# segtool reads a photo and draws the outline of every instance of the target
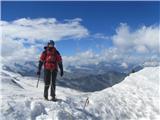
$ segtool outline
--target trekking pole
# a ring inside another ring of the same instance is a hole
[[[87,97],[87,98],[84,105],[83,110],[85,110],[85,108],[89,103],[89,97]]]
[[[40,79],[40,74],[38,77],[37,86],[36,87],[38,88],[39,81]]]

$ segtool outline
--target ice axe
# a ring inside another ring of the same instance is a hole
[[[38,88],[39,81],[40,79],[40,75],[38,75],[38,79],[36,87]]]

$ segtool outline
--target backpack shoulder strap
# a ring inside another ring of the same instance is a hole
[[[45,59],[47,55],[47,48],[43,48],[45,49],[43,52]]]
[[[59,52],[56,48],[56,54],[59,55],[61,54]]]

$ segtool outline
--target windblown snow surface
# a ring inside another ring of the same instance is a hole
[[[59,100],[56,102],[47,101],[43,100],[43,89],[44,85],[42,81],[39,83],[39,87],[36,89],[36,84],[37,80],[35,78],[27,77],[23,77],[17,74],[13,73],[3,70],[1,70],[1,85],[0,89],[1,93],[0,116],[0,120],[160,120],[159,99],[160,101],[159,92],[159,78],[160,80],[159,71],[160,67],[149,67],[142,70],[136,73],[131,74],[122,81],[122,82],[104,90],[95,92],[82,92],[76,91],[72,89],[60,87],[58,85],[56,93]],[[89,98],[89,102],[84,109],[84,105],[87,98]]]

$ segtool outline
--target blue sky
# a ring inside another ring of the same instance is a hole
[[[159,26],[159,11],[160,2],[35,2],[2,2],[2,20],[8,22],[16,20],[23,18],[35,19],[40,18],[55,18],[59,22],[63,24],[66,19],[73,20],[71,19],[79,18],[83,21],[79,21],[80,26],[82,26],[89,31],[89,36],[78,39],[76,37],[62,38],[60,40],[56,41],[56,45],[60,52],[64,55],[70,56],[74,55],[79,52],[84,52],[88,50],[92,50],[96,53],[100,53],[104,48],[108,49],[114,47],[118,44],[119,45],[117,37],[115,37],[115,40],[111,40],[114,35],[121,35],[122,28],[125,29],[129,28],[130,34],[134,31],[138,31],[133,34],[133,36],[140,30],[144,31],[142,26],[148,27],[153,26]],[[126,28],[125,26],[120,23],[126,24]],[[120,29],[118,34],[117,29]],[[141,50],[144,49],[141,45]]]

